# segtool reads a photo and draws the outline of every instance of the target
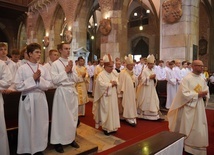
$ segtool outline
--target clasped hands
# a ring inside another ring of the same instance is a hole
[[[40,79],[41,74],[41,70],[38,69],[33,75],[33,77],[35,81],[39,81]]]
[[[116,86],[115,87],[117,86],[117,82],[116,81],[112,81],[110,82],[112,85],[112,87]]]
[[[65,68],[66,73],[72,73],[73,63],[71,60],[67,62],[69,63],[68,64]]]
[[[198,93],[198,97],[201,98],[202,97],[203,98],[204,96],[205,98],[208,93],[208,91],[201,91]]]
[[[151,79],[155,79],[156,78],[156,74],[153,74],[148,77]]]

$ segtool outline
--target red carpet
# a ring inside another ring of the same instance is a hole
[[[99,154],[103,155],[111,153],[128,146],[132,144],[142,140],[160,132],[166,130],[168,130],[168,122],[164,121],[149,121],[138,119],[137,121],[137,125],[138,126],[134,127],[129,126],[126,122],[121,122],[121,128],[114,134],[112,135],[118,137],[126,141],[127,142],[125,142],[105,151],[97,154]],[[207,151],[208,155],[212,155],[214,152],[214,110],[206,110],[207,114],[208,123],[209,135],[209,144],[210,144]],[[87,104],[86,105],[86,113],[85,117],[80,117],[80,121],[92,127],[94,127],[95,126],[93,118],[92,109],[92,104],[91,102]]]

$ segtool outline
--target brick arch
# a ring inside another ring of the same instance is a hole
[[[73,38],[74,38],[72,42],[72,50],[74,50],[78,48],[83,47],[88,49],[92,54],[92,51],[88,48],[90,43],[88,42],[87,41],[88,26],[88,22],[91,16],[91,12],[95,11],[94,10],[94,3],[93,1],[83,0],[85,1],[81,0],[80,1],[76,11],[77,14],[76,15],[75,20],[73,24],[73,30],[72,28]],[[93,54],[88,55],[90,56]]]
[[[9,32],[7,31],[6,26],[2,23],[0,23],[0,35],[1,33],[0,37],[0,41],[3,42],[9,42],[9,38],[8,35],[9,37]]]
[[[131,44],[132,49],[132,51],[131,49],[133,55],[141,55],[143,57],[147,57],[149,53],[149,38],[144,36],[139,36],[135,38],[131,41],[132,45]]]
[[[18,35],[17,39],[19,39],[17,41],[18,45],[17,45],[19,49],[22,49],[25,45],[26,47],[27,39],[26,26],[22,21],[19,26]]]
[[[43,41],[45,34],[45,30],[44,23],[41,16],[39,15],[36,23],[37,23],[35,27],[35,38],[34,36],[35,40],[32,42],[36,42],[39,43],[42,47],[42,55],[40,61],[42,63],[46,62],[45,61],[45,52],[43,48]]]
[[[10,32],[6,29],[6,26],[2,23],[0,21],[0,42],[7,42],[7,44],[11,44],[12,42],[12,41],[9,36],[10,36]],[[11,49],[8,49],[8,53],[10,50]],[[10,47],[9,45],[8,48]]]
[[[60,43],[61,43],[62,39],[60,35],[62,31],[63,27],[64,24],[65,26],[65,14],[63,9],[59,3],[56,7],[55,11],[54,12],[53,18],[51,22],[51,28],[54,32],[54,45],[56,49],[56,45]]]

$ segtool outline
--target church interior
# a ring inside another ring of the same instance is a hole
[[[214,39],[214,0],[0,0],[0,42],[7,43],[9,56],[13,49],[22,49],[27,45],[35,42],[40,44],[42,48],[41,64],[48,62],[49,58],[48,52],[52,49],[56,49],[58,44],[62,42],[69,43],[71,48],[70,58],[75,61],[78,56],[83,56],[88,61],[92,61],[101,58],[106,54],[111,54],[113,59],[119,58],[123,61],[125,56],[131,54],[136,61],[139,62],[141,57],[146,57],[150,54],[154,55],[156,60],[170,61],[175,59],[184,60],[191,62],[197,59],[201,60],[211,76],[214,72],[214,44],[211,43]],[[77,140],[82,147],[79,149],[65,148],[65,155],[70,154],[120,154],[124,154],[131,150],[139,150],[144,153],[150,151],[146,146],[140,146],[142,141],[164,131],[168,131],[168,126],[167,121],[156,121],[152,122],[143,120],[138,121],[138,126],[134,128],[126,125],[127,124],[121,121],[121,129],[116,133],[110,136],[105,136],[101,131],[94,128],[93,116],[91,112],[93,99],[91,98],[89,103],[86,106],[86,115],[80,118],[81,123],[77,132]],[[18,113],[18,109],[19,93],[14,93],[12,99],[10,95],[5,95],[4,98],[9,104],[5,105],[8,122],[6,122],[11,151],[11,155],[16,155],[18,121],[14,126],[13,118],[17,121]],[[208,155],[214,154],[214,106],[213,108],[206,110],[207,114],[210,144],[207,151]],[[46,92],[48,103],[52,102],[54,92],[50,91]],[[43,154],[52,155],[56,154],[50,145]],[[153,147],[152,150],[158,152],[159,146]],[[173,135],[166,135],[173,138],[177,137]],[[17,105],[12,103],[17,101]],[[150,138],[149,143],[153,143]],[[50,110],[53,108],[49,105]],[[137,151],[136,154],[141,154]],[[129,148],[129,150],[124,149]]]
[[[176,5],[169,6],[170,1],[160,0],[161,1],[151,0],[83,0],[24,0],[20,1],[14,0],[1,0],[0,3],[0,41],[8,43],[9,54],[13,48],[22,49],[25,45],[33,42],[37,42],[43,46],[43,54],[41,63],[47,62],[48,58],[48,51],[56,47],[56,45],[63,41],[70,42],[72,51],[82,47],[89,51],[89,60],[92,61],[95,57],[100,58],[106,53],[110,53],[114,58],[118,57],[124,59],[125,54],[126,55],[131,53],[138,62],[140,56],[145,57],[149,54],[154,54],[156,59],[166,61],[176,59],[191,61],[195,59],[201,59],[211,74],[214,70],[214,66],[212,65],[214,45],[211,43],[214,35],[213,8],[213,2],[210,0],[171,0]],[[174,14],[168,15],[171,10],[174,10]]]

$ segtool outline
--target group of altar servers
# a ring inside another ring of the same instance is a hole
[[[181,62],[178,60],[166,62],[166,68],[163,61],[159,61],[157,67],[155,64],[155,57],[149,54],[147,58],[141,58],[137,65],[131,55],[125,56],[123,66],[119,58],[116,58],[114,62],[110,54],[104,55],[102,59],[99,59],[99,64],[94,63],[85,66],[85,60],[81,57],[78,58],[77,64],[75,64],[69,59],[70,53],[70,44],[64,43],[59,44],[56,50],[50,50],[49,56],[50,61],[44,65],[38,63],[41,56],[41,46],[36,43],[29,44],[26,48],[21,51],[23,58],[16,63],[7,57],[7,48],[6,44],[0,43],[0,75],[1,101],[0,108],[0,154],[9,154],[6,128],[5,124],[2,93],[9,93],[12,91],[22,91],[19,106],[19,119],[18,142],[17,153],[42,154],[47,147],[48,139],[48,126],[49,122],[47,102],[44,91],[52,88],[56,88],[53,104],[50,143],[54,145],[54,149],[60,153],[64,152],[63,145],[70,145],[75,148],[79,148],[79,145],[75,142],[76,129],[78,122],[78,116],[85,116],[85,104],[89,101],[87,93],[92,93],[93,98],[93,111],[96,128],[102,127],[105,135],[109,135],[117,131],[120,126],[120,119],[125,121],[134,128],[137,124],[137,118],[152,120],[159,120],[161,115],[159,105],[159,101],[156,90],[156,86],[159,80],[167,80],[167,99],[166,108],[169,109],[168,117],[169,121],[169,130],[182,133],[187,135],[185,142],[185,151],[195,154],[205,153],[208,143],[207,138],[208,136],[206,119],[204,104],[201,103],[199,108],[199,102],[204,102],[203,97],[209,97],[206,82],[202,75],[203,63],[200,61],[193,62],[193,67],[187,67],[190,63],[183,61],[181,70]],[[198,131],[200,131],[201,142],[191,142],[195,135],[199,134]],[[190,114],[184,107],[192,108]],[[185,124],[187,119],[193,124]],[[197,66],[201,66],[202,70],[197,70]],[[201,123],[206,125],[201,128]],[[197,126],[197,132],[193,130]],[[194,79],[197,85],[193,84]],[[178,118],[182,120],[174,121]],[[178,121],[180,126],[176,126]]]

